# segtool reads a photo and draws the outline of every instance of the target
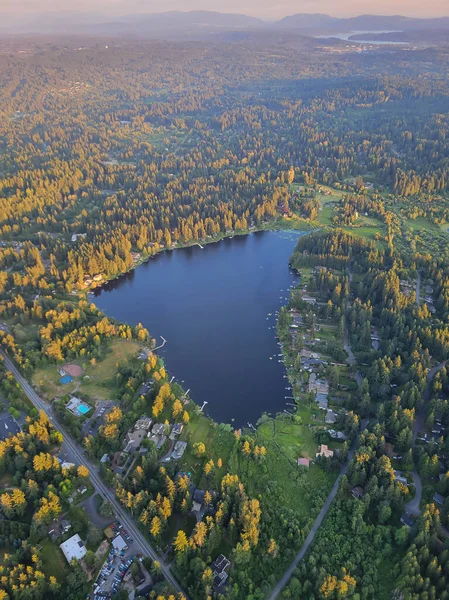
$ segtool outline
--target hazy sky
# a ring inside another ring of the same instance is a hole
[[[36,12],[51,10],[72,10],[95,11],[124,14],[135,12],[162,12],[170,10],[215,10],[225,12],[237,12],[267,18],[277,18],[300,12],[317,12],[330,14],[336,16],[350,16],[369,13],[374,14],[400,14],[410,16],[428,17],[439,16],[449,16],[449,0],[289,0],[125,0],[0,0],[0,11],[14,13],[27,11]]]

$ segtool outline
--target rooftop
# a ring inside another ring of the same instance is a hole
[[[79,535],[76,534],[61,544],[60,547],[66,559],[70,564],[74,560],[80,560],[84,557],[86,553],[86,549]]]

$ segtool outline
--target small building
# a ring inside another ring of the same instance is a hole
[[[112,544],[113,548],[119,552],[122,550],[124,550],[128,547],[125,541],[121,535],[117,535],[112,541]]]
[[[86,486],[85,485],[81,485],[77,490],[78,493],[82,495],[86,493],[88,491]]]
[[[318,408],[322,410],[328,410],[328,399],[327,394],[317,393],[315,399],[316,403],[318,404]]]
[[[153,422],[151,418],[144,416],[143,416],[134,424],[134,429],[137,430],[141,429],[147,431],[151,428],[152,422]]]
[[[65,557],[69,564],[74,560],[81,560],[85,556],[87,551],[79,535],[76,534],[61,544],[60,547]]]
[[[347,437],[343,432],[334,430],[335,429],[329,429],[327,432],[329,436],[333,439],[344,441],[347,440]]]
[[[325,422],[328,424],[334,424],[336,421],[337,420],[338,414],[331,410],[327,410],[325,418]]]
[[[443,505],[445,501],[445,497],[440,494],[437,492],[436,492],[433,497],[433,502],[434,502],[439,506],[443,506]]]
[[[365,495],[364,490],[361,486],[356,486],[351,490],[351,494],[353,498],[358,499],[362,499],[364,496]]]
[[[213,575],[213,583],[215,591],[220,591],[225,585],[228,578],[228,574],[227,570],[230,565],[230,561],[221,553],[212,564],[211,567]]]
[[[409,514],[405,513],[401,515],[400,521],[403,525],[409,528],[410,528],[413,526],[414,522],[412,516]]]
[[[145,396],[151,389],[153,384],[153,379],[149,381],[145,382],[140,386],[138,390],[138,394],[139,396],[141,395]],[[145,352],[144,356],[145,360],[147,358],[147,354]]]
[[[301,358],[314,359],[318,359],[320,355],[307,349],[302,349],[300,353]]]
[[[310,459],[302,457],[303,458],[298,458],[297,461],[298,466],[302,466],[306,468],[309,468],[310,464]]]
[[[49,527],[48,534],[51,540],[54,542],[60,537],[66,533],[70,530],[72,526],[70,520],[66,519],[60,517],[60,518],[54,520]]]
[[[152,434],[155,435],[164,435],[165,433],[165,424],[157,423],[153,426],[152,430]]]
[[[106,453],[105,453],[100,460],[100,463],[104,463],[103,464],[107,463],[109,459],[109,455]]]
[[[175,423],[172,428],[172,430],[169,437],[173,440],[182,433],[183,429],[183,425],[179,423]]]
[[[194,493],[193,498],[192,511],[195,512],[199,512],[201,509],[204,503],[205,491],[200,489],[196,489]]]
[[[406,486],[408,486],[408,481],[406,477],[399,471],[394,471],[395,479],[401,483]]]
[[[334,451],[328,448],[328,446],[324,444],[323,444],[319,446],[319,450],[316,455],[316,457],[320,457],[331,458],[334,456]]]
[[[82,400],[74,396],[72,396],[67,404],[66,404],[65,408],[74,415],[78,417],[85,415],[92,410],[92,407]],[[70,377],[69,375],[65,377]]]
[[[187,443],[182,441],[179,441],[175,443],[175,444],[171,457],[174,460],[180,460],[182,457],[186,449],[187,445]]]
[[[71,462],[66,461],[62,461],[60,464],[62,469],[68,470],[76,466],[75,465],[75,464]]]

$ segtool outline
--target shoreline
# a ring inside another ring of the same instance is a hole
[[[116,275],[116,276],[103,280],[96,285],[90,285],[84,289],[74,290],[71,295],[79,296],[85,294],[90,294],[95,295],[95,291],[100,291],[110,283],[118,280],[122,277],[131,273],[139,267],[147,263],[152,259],[165,252],[171,252],[198,246],[202,249],[209,245],[228,239],[232,239],[237,236],[245,236],[257,233],[276,231],[304,232],[304,234],[310,234],[318,229],[306,227],[302,228],[296,227],[288,227],[288,221],[282,220],[276,227],[277,221],[269,222],[266,227],[256,228],[244,230],[238,230],[231,233],[215,237],[211,239],[196,241],[189,243],[179,244],[171,248],[161,248],[153,254],[149,255],[135,263],[131,268]]]

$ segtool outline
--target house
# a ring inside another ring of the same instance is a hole
[[[82,233],[78,234],[73,234],[71,237],[71,242],[75,242],[79,239],[77,238],[85,238],[87,235],[87,233]]]
[[[145,396],[151,389],[153,385],[154,381],[150,379],[150,381],[145,382],[139,387],[138,392],[137,392],[139,396],[141,395]],[[147,354],[145,352],[144,356],[145,360],[147,358]]]
[[[213,574],[213,583],[214,587],[217,592],[225,586],[228,576],[227,570],[230,565],[230,561],[221,553],[212,564],[211,567]]]
[[[347,437],[343,432],[334,430],[335,429],[329,429],[327,432],[329,436],[333,439],[344,441],[347,440]]]
[[[151,427],[152,423],[152,419],[148,417],[143,416],[135,423],[134,427],[135,431],[140,429],[148,431]]]
[[[66,461],[62,461],[61,463],[60,461],[61,468],[62,470],[66,469],[67,470],[72,468],[75,467],[75,464],[71,462]]]
[[[173,440],[182,433],[183,429],[183,425],[179,423],[175,423],[172,428],[172,430],[169,437],[172,441]]]
[[[118,535],[113,539],[112,544],[113,548],[119,552],[122,550],[124,550],[128,547],[125,541],[121,535]]]
[[[205,491],[200,489],[196,489],[193,496],[192,511],[196,513],[200,512],[204,502],[205,492]]]
[[[329,392],[329,385],[326,380],[318,379],[315,373],[312,373],[309,378],[308,389],[309,392],[314,392],[318,394],[322,394],[326,396]]]
[[[400,520],[403,525],[409,528],[410,528],[413,526],[414,522],[412,517],[410,514],[404,513],[402,515]]]
[[[104,464],[108,462],[109,456],[107,453],[105,453],[100,460],[101,461],[99,462]]]
[[[140,446],[142,442],[145,437],[145,431],[141,429],[132,432],[128,432],[125,437],[125,444],[124,453],[130,453],[135,452]]]
[[[315,401],[317,402],[318,406],[321,410],[328,410],[328,401],[327,394],[318,393],[315,397]]]
[[[395,479],[401,483],[406,486],[408,486],[408,481],[406,477],[399,471],[394,471]]]
[[[72,527],[71,522],[67,519],[62,519],[60,522],[60,527],[63,534],[67,533],[68,530]]]
[[[81,485],[77,490],[78,493],[82,495],[86,493],[87,491],[87,487],[85,485]]]
[[[65,557],[69,564],[71,564],[72,560],[81,560],[85,556],[87,551],[79,535],[76,534],[70,538],[60,545],[60,547]]]
[[[319,452],[316,453],[316,457],[320,457],[331,458],[334,456],[334,451],[330,449],[329,449],[327,445],[323,444],[319,446]]]
[[[327,412],[325,418],[325,422],[328,424],[333,424],[336,422],[338,415],[338,414],[331,410],[327,410]]]
[[[182,457],[186,449],[187,445],[187,443],[182,441],[179,441],[175,443],[175,444],[171,457],[174,460],[180,460]]]
[[[300,353],[301,358],[314,359],[318,359],[320,355],[307,349],[302,349]]]
[[[443,505],[445,501],[445,497],[440,494],[436,492],[433,497],[433,501],[439,506],[443,506]]]
[[[55,519],[49,527],[48,533],[50,538],[54,542],[60,537],[69,531],[72,526],[70,521],[67,519],[61,518]]]
[[[313,297],[303,293],[302,300],[308,304],[316,304],[316,298]]]
[[[305,468],[309,468],[310,464],[310,459],[306,458],[298,458],[297,461],[298,466],[304,466]]]
[[[361,486],[356,486],[351,490],[351,494],[353,498],[358,499],[362,499],[364,496],[365,495],[364,490]]]
[[[165,433],[165,424],[158,423],[154,425],[152,429],[152,434],[157,436],[164,435]]]
[[[317,380],[316,374],[314,373],[312,373],[309,378],[308,385],[308,391],[311,392],[315,390],[316,378]]]

